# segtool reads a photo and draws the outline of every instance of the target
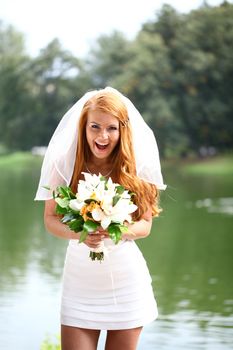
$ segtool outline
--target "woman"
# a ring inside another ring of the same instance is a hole
[[[107,88],[103,90],[88,92],[68,111],[61,121],[51,140],[43,163],[40,182],[36,198],[40,200],[46,200],[44,215],[45,226],[47,230],[58,237],[70,240],[67,252],[64,270],[61,315],[61,337],[63,350],[92,350],[96,349],[101,330],[107,330],[106,345],[105,350],[124,349],[130,350],[136,349],[139,336],[144,325],[156,319],[158,312],[151,284],[151,280],[146,263],[140,251],[134,241],[149,235],[152,223],[152,217],[159,214],[158,203],[158,190],[167,188],[163,183],[157,146],[154,135],[132,103],[115,89]],[[70,185],[75,193],[78,181],[83,178],[82,172],[87,172],[93,174],[101,174],[112,179],[134,193],[135,203],[138,207],[137,211],[133,214],[134,223],[128,225],[128,232],[124,234],[120,243],[115,246],[110,239],[107,232],[100,228],[93,234],[89,234],[83,243],[77,244],[80,234],[72,232],[68,227],[61,222],[55,211],[55,202],[42,185],[49,185],[51,189],[63,184]],[[93,261],[89,258],[89,251],[99,247],[102,241],[109,250],[103,262]]]

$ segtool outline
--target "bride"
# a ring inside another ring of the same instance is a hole
[[[158,201],[159,191],[166,188],[163,182],[157,145],[153,133],[129,99],[113,88],[107,88],[88,92],[64,115],[51,139],[43,162],[40,181],[35,200],[45,200],[44,220],[47,231],[58,237],[69,240],[63,274],[63,286],[61,306],[61,341],[63,350],[96,350],[101,329],[107,331],[105,350],[136,349],[139,337],[144,325],[156,319],[158,315],[157,305],[152,288],[151,279],[146,262],[135,241],[149,235],[153,217],[159,214]],[[128,224],[129,231],[123,235],[121,243],[111,248],[102,263],[89,259],[89,250],[98,248],[103,242],[109,247],[109,233],[100,227],[94,234],[89,234],[83,243],[77,244],[81,233],[75,233],[62,223],[55,210],[56,204],[52,196],[43,186],[48,186],[53,189],[60,185],[69,185],[76,194],[78,181],[83,178],[82,172],[101,174],[124,186],[128,190],[134,193],[135,203],[139,209],[133,214],[133,223]]]

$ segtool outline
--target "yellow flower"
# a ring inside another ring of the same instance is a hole
[[[93,192],[90,197],[90,199],[96,200],[97,198],[95,192]]]
[[[84,220],[85,221],[89,220],[93,220],[94,221],[90,216],[87,215],[90,213],[92,213],[93,210],[98,208],[101,206],[98,203],[93,201],[86,205],[81,208],[80,213],[82,216]]]

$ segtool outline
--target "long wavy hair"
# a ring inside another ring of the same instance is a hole
[[[78,140],[75,165],[71,182],[71,187],[73,191],[76,191],[78,182],[81,177],[81,172],[85,170],[85,165],[91,157],[91,151],[88,144],[86,136],[86,128],[87,118],[89,111],[100,111],[115,117],[119,120],[119,127],[120,135],[119,140],[111,155],[111,163],[113,171],[111,176],[114,182],[118,183],[134,193],[133,201],[138,206],[138,210],[134,213],[133,218],[135,221],[140,220],[142,216],[148,209],[152,209],[152,215],[157,216],[160,212],[158,205],[159,193],[155,185],[146,182],[136,176],[136,165],[132,137],[132,132],[127,110],[127,109],[120,97],[116,94],[112,92],[108,92],[101,90],[86,102],[81,113],[78,129]]]

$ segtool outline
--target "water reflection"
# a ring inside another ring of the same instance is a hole
[[[162,194],[161,205],[165,209],[160,218],[154,221],[152,233],[147,239],[138,241],[152,274],[153,286],[159,306],[160,317],[156,322],[146,327],[141,339],[139,350],[166,349],[229,349],[231,344],[231,328],[233,317],[233,282],[232,278],[233,256],[232,252],[233,242],[233,217],[229,213],[233,203],[233,178],[217,178],[191,177],[170,169],[166,181],[169,185],[167,191]],[[39,175],[39,165],[35,163],[14,171],[1,168],[0,177],[1,185],[0,192],[2,200],[0,204],[0,258],[1,262],[0,289],[0,310],[1,314],[0,329],[1,343],[4,349],[22,349],[38,350],[41,342],[47,334],[56,334],[59,329],[59,302],[63,261],[67,242],[58,239],[46,233],[43,226],[43,203],[32,202]],[[26,337],[26,331],[31,337]]]
[[[213,349],[217,350],[222,349],[231,349],[232,343],[232,330],[230,329],[233,319],[207,313],[197,314],[195,311],[191,312],[180,311],[180,312],[167,316],[161,316],[156,326],[157,327],[151,327],[147,332],[147,338],[146,345],[148,345],[148,349],[170,349],[174,350],[187,349],[211,350]],[[143,346],[139,349],[143,350]]]
[[[43,225],[42,214],[43,208],[42,203],[33,203],[35,181],[35,177],[30,176],[32,171],[27,168],[18,173],[10,172],[6,170],[1,172],[1,183],[5,183],[3,187],[2,185],[0,194],[4,201],[1,205],[0,216],[0,243],[1,265],[2,269],[0,278],[1,292],[10,284],[17,286],[17,282],[21,285],[29,264],[36,262],[41,269],[52,275],[56,275],[56,266],[61,267],[64,256],[64,243],[47,234],[44,229]]]
[[[194,204],[197,208],[204,208],[206,209],[208,213],[218,213],[230,215],[233,215],[233,197],[228,197],[226,198],[214,198],[216,199],[207,198],[200,200],[198,200],[194,203],[190,202],[186,203],[188,208],[192,208]]]
[[[233,242],[233,221],[229,211],[218,210],[212,215],[213,208],[229,208],[232,204],[233,193],[232,178],[212,178],[188,177],[181,173],[172,171],[171,179],[166,182],[171,184],[162,197],[162,206],[166,209],[158,220],[154,222],[152,234],[145,240],[140,241],[139,244],[143,250],[150,269],[153,274],[153,284],[160,310],[160,319],[153,328],[152,335],[156,341],[151,349],[157,348],[162,349],[181,349],[185,348],[196,349],[230,349],[232,343],[233,309],[233,282],[232,278],[233,256],[232,252]],[[204,198],[202,208],[200,204],[200,198]],[[207,202],[206,198],[211,198]]]

